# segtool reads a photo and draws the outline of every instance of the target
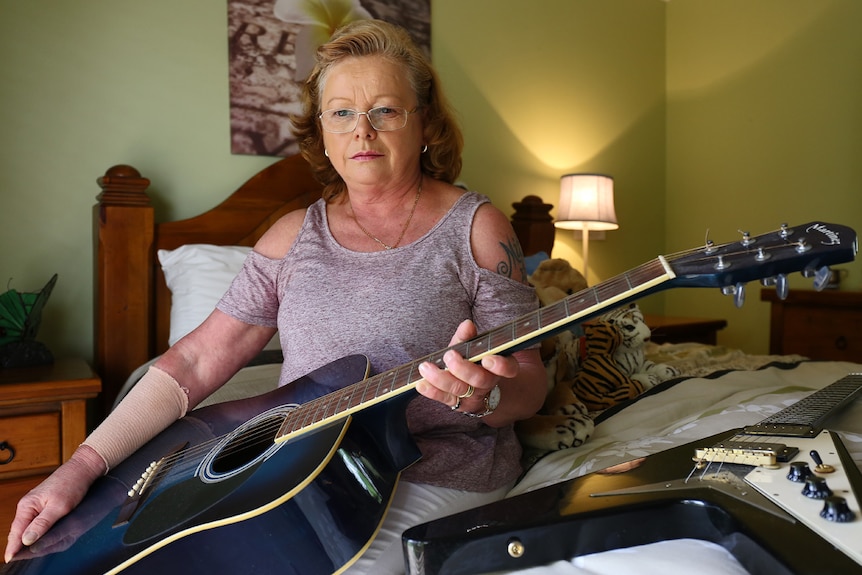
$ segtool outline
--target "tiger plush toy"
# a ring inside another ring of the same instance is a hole
[[[579,325],[543,341],[541,352],[548,376],[548,391],[544,404],[537,414],[528,419],[516,423],[515,428],[525,452],[526,463],[546,452],[582,445],[592,435],[595,425],[589,413],[601,410],[638,395],[647,389],[675,374],[675,369],[645,360],[643,345],[651,334],[637,305],[632,304],[607,313],[590,324]],[[564,259],[544,260],[529,278],[544,307],[588,287],[583,276]]]
[[[623,343],[624,339],[623,331],[617,328],[612,321],[601,320],[584,325],[585,353],[581,360],[576,374],[571,383],[573,392],[589,411],[601,411],[624,401],[638,396],[645,391],[643,383],[627,374],[617,365],[614,354]]]
[[[650,389],[659,383],[679,375],[679,371],[672,366],[665,364],[657,364],[645,358],[644,344],[649,340],[651,333],[650,329],[645,322],[643,314],[637,304],[633,303],[619,308],[600,316],[601,320],[614,324],[621,333],[623,340],[614,353],[613,358],[618,368],[628,376],[640,382],[645,389]]]

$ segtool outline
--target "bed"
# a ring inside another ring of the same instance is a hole
[[[693,467],[687,444],[757,423],[862,368],[856,363],[809,361],[799,356],[753,356],[715,346],[678,344],[650,345],[649,356],[677,367],[680,375],[661,383],[635,399],[593,416],[596,426],[584,445],[534,455],[525,472],[504,502],[418,527],[409,537],[412,573],[476,573],[488,571],[538,573],[618,573],[638,565],[640,572],[650,572],[648,565],[658,565],[655,572],[689,572],[693,566],[682,559],[696,552],[698,572],[778,572],[755,553],[733,553],[739,546],[739,530],[714,537],[709,547],[698,546],[706,537],[656,529],[644,522],[674,523],[674,517],[644,514],[644,504],[631,504],[642,513],[618,516],[596,510],[588,517],[608,526],[601,541],[592,541],[578,525],[583,518],[563,519],[561,502],[591,504],[581,491],[596,477],[616,477],[615,487],[626,484],[627,472],[610,475],[598,471],[644,460],[639,469],[652,468],[653,455],[674,451],[686,469]],[[185,284],[229,276],[243,254],[272,222],[287,211],[307,206],[318,198],[320,190],[304,161],[296,155],[278,161],[256,175],[219,205],[198,217],[176,222],[155,223],[147,189],[150,182],[131,166],[113,166],[98,180],[102,192],[94,209],[95,363],[103,382],[103,412],[109,411],[145,366],[179,336],[179,323],[196,321],[181,317],[179,307],[198,296],[183,291]],[[554,233],[549,206],[533,196],[514,205],[513,225],[527,254],[552,253]],[[212,397],[212,403],[258,394],[272,387],[278,376],[279,350],[271,349]],[[859,474],[853,463],[862,462],[862,407],[857,400],[829,421],[829,429],[838,430],[849,455],[848,473]],[[811,549],[824,550],[825,572],[836,572],[830,565],[860,570],[860,565],[821,541]],[[628,555],[615,550],[585,559],[573,556],[643,544],[644,555]],[[659,539],[671,539],[684,546],[662,550]],[[226,268],[211,261],[234,258]],[[215,256],[199,246],[218,246]],[[185,246],[195,246],[192,254],[178,253]],[[798,572],[814,572],[806,562]],[[591,544],[577,545],[571,541],[583,539]],[[689,493],[682,499],[697,500]]]

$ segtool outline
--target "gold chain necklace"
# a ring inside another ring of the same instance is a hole
[[[360,230],[373,240],[379,244],[386,250],[390,250],[396,248],[400,244],[413,217],[422,191],[422,185],[424,177],[421,177],[416,195],[409,215],[396,242],[392,245],[387,244],[366,230],[361,224],[353,212],[352,216]]]

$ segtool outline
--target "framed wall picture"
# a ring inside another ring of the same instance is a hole
[[[430,57],[430,0],[228,0],[229,74],[231,153],[245,155],[288,156],[299,152],[288,115],[301,111],[300,93],[302,84],[312,70],[314,51],[339,27],[355,19],[374,18],[385,20],[403,26]]]

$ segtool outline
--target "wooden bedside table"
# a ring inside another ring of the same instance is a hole
[[[790,289],[786,299],[781,300],[773,289],[762,289],[761,300],[771,302],[770,331],[770,354],[799,354],[815,360],[828,360],[862,362],[862,292],[858,291]]]
[[[651,331],[651,341],[657,343],[675,343],[694,342],[713,345],[717,344],[717,331],[727,326],[727,320],[720,319],[661,316],[657,315],[645,314],[645,322]]]
[[[0,530],[7,534],[19,499],[71,456],[86,435],[86,400],[97,396],[101,388],[100,379],[83,359],[58,360],[52,365],[24,368],[0,369],[0,442],[3,448],[0,452]]]

